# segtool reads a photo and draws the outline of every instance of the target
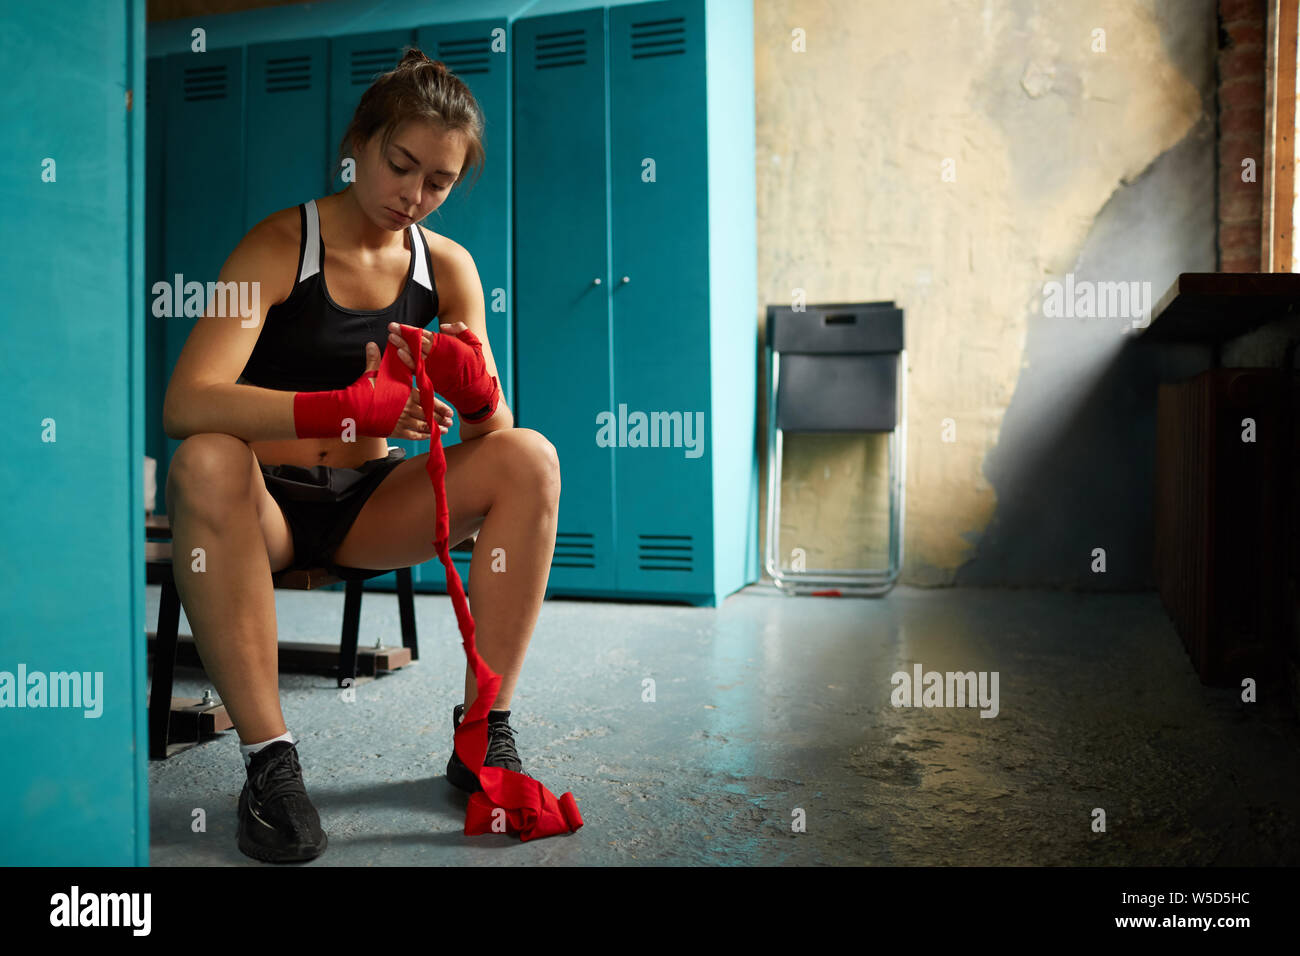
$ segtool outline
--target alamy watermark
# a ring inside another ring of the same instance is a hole
[[[696,411],[692,420],[692,412],[649,412],[635,411],[628,413],[626,404],[619,403],[617,418],[612,411],[600,411],[596,417],[597,430],[596,443],[600,447],[685,447],[685,458],[698,458],[703,454],[704,424],[704,413]]]
[[[915,663],[911,676],[905,671],[895,672],[890,679],[895,688],[890,696],[893,707],[981,707],[980,718],[995,718],[999,711],[999,672],[924,672],[921,663]]]
[[[1150,281],[1136,281],[1096,282],[1088,280],[1076,280],[1073,273],[1067,273],[1064,282],[1050,281],[1043,285],[1043,316],[1051,318],[1129,318],[1131,328],[1145,328],[1150,322],[1152,293]]]
[[[160,279],[151,288],[153,296],[152,313],[157,318],[188,317],[201,317],[207,312],[209,300],[216,306],[215,315],[225,317],[240,317],[242,327],[247,328],[257,325],[260,313],[260,282],[211,282],[185,281],[182,273],[176,273],[171,283]]]
[[[84,718],[98,718],[102,715],[103,699],[103,672],[54,672],[28,671],[25,663],[18,663],[16,673],[0,670],[0,708],[80,708],[85,710]]]
[[[151,931],[151,892],[81,893],[80,886],[74,884],[68,893],[56,893],[50,897],[51,908],[49,922],[52,927],[130,927],[134,936],[148,936]]]

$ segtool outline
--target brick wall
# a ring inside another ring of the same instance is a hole
[[[1262,202],[1266,164],[1264,127],[1265,123],[1266,12],[1267,0],[1218,0],[1219,49],[1218,54],[1218,159],[1219,181],[1218,212],[1218,250],[1220,272],[1262,272]],[[1255,159],[1255,182],[1242,182],[1243,159]]]

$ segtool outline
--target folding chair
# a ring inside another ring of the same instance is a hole
[[[854,596],[882,596],[893,588],[902,569],[905,499],[906,383],[903,312],[892,301],[810,305],[802,312],[786,306],[768,306],[767,362],[768,398],[767,427],[768,461],[767,527],[765,569],[778,588],[792,595],[830,588]],[[838,569],[782,567],[778,564],[783,436],[785,432],[889,433],[890,502],[889,507],[889,565],[884,568]]]

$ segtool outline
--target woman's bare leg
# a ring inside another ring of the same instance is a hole
[[[244,744],[260,742],[286,733],[278,692],[278,645],[269,547],[283,567],[292,559],[292,539],[277,505],[267,517],[271,531],[264,533],[261,497],[268,494],[252,451],[240,438],[218,433],[204,433],[186,438],[174,455],[169,468],[166,497],[172,531],[174,580],[205,669]],[[193,553],[202,548],[201,562]],[[288,557],[283,556],[287,539]]]
[[[503,676],[493,709],[508,709],[543,601],[555,544],[561,471],[555,449],[541,434],[532,429],[512,428],[493,431],[445,449],[447,464],[446,489],[451,545],[479,531],[471,561],[469,598],[479,653],[492,670]],[[436,527],[435,499],[425,467],[425,453],[397,465],[373,493],[332,558],[340,565],[370,568],[410,567],[437,557],[431,541]],[[473,673],[466,663],[465,704],[471,704],[477,692]]]
[[[490,505],[475,542],[470,569],[470,606],[475,622],[476,645],[483,660],[503,678],[491,709],[508,710],[545,594],[556,537],[560,481],[557,464],[552,479],[506,483]],[[464,700],[467,710],[477,694],[477,683],[467,662]],[[545,475],[544,455],[539,455],[538,474]],[[493,568],[504,559],[505,572]]]

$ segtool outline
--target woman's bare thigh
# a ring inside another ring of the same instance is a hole
[[[434,558],[436,552],[432,543],[436,532],[436,497],[426,469],[427,452],[406,460],[392,470],[370,496],[330,560],[345,567],[388,569],[414,566]],[[447,465],[445,487],[449,519],[449,547],[453,547],[480,529],[502,477],[502,456],[510,439],[495,438],[509,431],[504,429],[444,449]]]
[[[210,472],[214,469],[224,478],[230,468],[250,467],[247,490],[239,490],[254,507],[272,571],[283,570],[294,558],[292,535],[281,508],[267,489],[257,457],[243,440],[223,433],[212,433],[189,437],[183,441],[168,475],[166,497],[169,518],[175,519],[175,510],[186,499],[208,504],[217,500],[211,489],[201,485],[182,494],[175,484],[187,470],[178,461],[187,455],[198,454],[201,463],[200,474],[206,469]],[[225,481],[222,486],[230,486],[231,482]],[[198,445],[188,447],[192,441]]]
[[[294,554],[292,534],[282,510],[267,488],[258,459],[251,452],[252,468],[251,488],[257,507],[259,522],[266,545],[270,569],[273,573],[289,566],[293,562]]]

